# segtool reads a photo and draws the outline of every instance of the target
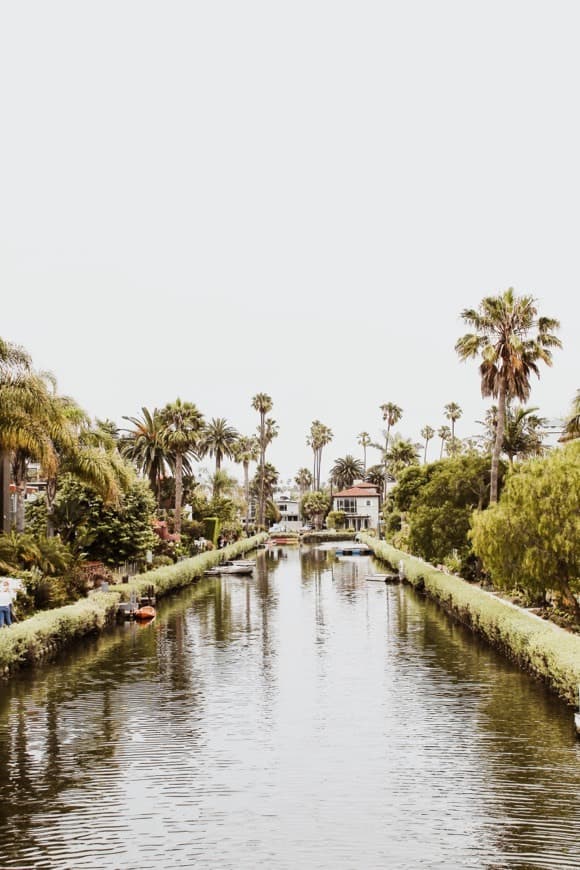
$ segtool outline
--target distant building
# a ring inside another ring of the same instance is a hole
[[[346,516],[346,528],[358,531],[370,528],[377,529],[379,524],[379,516],[380,496],[375,485],[365,482],[355,482],[352,487],[333,494],[332,511],[343,511]]]
[[[287,493],[282,495],[275,495],[274,502],[281,515],[279,523],[277,525],[285,531],[298,531],[301,527],[302,523],[300,519],[299,504],[298,499],[293,498]]]

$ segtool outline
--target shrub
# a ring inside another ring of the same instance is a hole
[[[218,517],[207,517],[203,520],[204,528],[203,536],[215,546],[217,543],[220,531],[220,521]]]

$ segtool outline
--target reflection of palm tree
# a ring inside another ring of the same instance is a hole
[[[538,316],[535,300],[530,296],[516,297],[512,287],[500,296],[484,298],[477,309],[464,309],[461,318],[475,330],[459,338],[454,347],[462,360],[480,356],[481,391],[483,396],[491,396],[498,399],[498,422],[495,442],[492,453],[490,503],[498,501],[498,483],[499,461],[504,435],[507,400],[516,398],[525,403],[529,397],[531,388],[530,379],[532,372],[539,377],[539,361],[552,365],[552,348],[561,346],[561,341],[554,333],[560,326],[557,320]]]

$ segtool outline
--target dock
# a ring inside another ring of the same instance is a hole
[[[336,556],[361,556],[372,555],[372,550],[364,545],[356,544],[351,546],[342,546],[336,549]]]

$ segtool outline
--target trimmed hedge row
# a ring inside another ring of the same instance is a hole
[[[446,574],[420,559],[400,551],[383,541],[361,534],[361,538],[373,551],[377,557],[396,570],[402,561],[406,580],[438,603],[448,612],[482,636],[491,644],[532,674],[544,680],[555,693],[570,705],[575,705],[580,681],[580,638],[559,627],[454,576]]]
[[[220,550],[212,550],[170,566],[164,566],[134,578],[130,583],[116,587],[108,592],[98,592],[73,604],[40,613],[22,622],[15,623],[9,628],[0,630],[0,674],[5,676],[22,664],[30,664],[39,661],[68,643],[83,636],[100,632],[115,621],[118,602],[130,599],[132,591],[141,594],[147,587],[154,586],[156,597],[161,597],[192,583],[203,575],[204,571],[226,560],[235,558],[253,549],[268,536],[262,534],[248,539],[243,539]]]

